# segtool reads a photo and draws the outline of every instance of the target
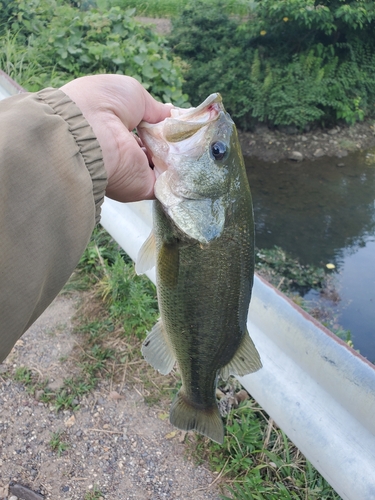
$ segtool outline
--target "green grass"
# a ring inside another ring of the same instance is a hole
[[[27,367],[21,366],[17,368],[16,369],[14,375],[14,380],[21,383],[26,386],[30,386],[33,382],[33,372],[29,369]]]
[[[58,456],[61,456],[65,451],[69,449],[70,445],[65,440],[64,442],[64,437],[65,431],[63,430],[58,430],[60,431],[53,432],[50,439],[49,444],[52,450],[56,452]]]
[[[150,329],[156,323],[158,311],[156,288],[146,277],[136,275],[132,261],[109,236],[104,230],[96,229],[88,246],[80,261],[77,272],[66,289],[71,290],[76,285],[80,288],[91,286],[95,286],[95,292],[103,301],[109,314],[107,321],[112,322],[112,328],[122,326],[124,335],[130,336],[135,335],[139,339],[143,339],[146,331]]]
[[[186,5],[187,2],[183,0],[145,0],[141,1],[131,0],[110,0],[109,3],[124,8],[136,8],[136,15],[143,16],[160,18],[163,17],[172,17],[180,14]],[[227,14],[245,16],[249,13],[250,4],[254,3],[249,0],[227,0],[225,4],[226,6],[225,10]],[[212,5],[212,0],[202,0],[202,3],[207,3],[207,5]]]
[[[17,40],[18,35],[7,31],[5,36],[1,37],[0,64],[0,68],[8,75],[18,83],[26,84],[40,69],[36,61],[34,63],[30,64],[27,57],[27,47],[19,44]]]
[[[84,500],[100,500],[102,499],[104,495],[96,485],[94,485],[92,490],[91,490],[85,494]]]
[[[305,458],[287,437],[283,431],[276,426],[274,422],[259,406],[255,401],[251,399],[231,411],[226,420],[226,435],[223,447],[204,438],[197,438],[198,443],[194,452],[195,457],[206,457],[212,467],[220,476],[224,485],[225,492],[221,498],[225,499],[246,500],[290,500],[294,499],[315,500],[339,500],[340,498],[322,477]]]
[[[0,68],[18,84],[27,89],[39,89],[46,86],[56,86],[56,82],[57,76],[53,67],[41,66],[38,61],[37,54],[33,53],[27,43],[22,42],[18,32],[12,32],[8,30],[4,35],[0,37]]]

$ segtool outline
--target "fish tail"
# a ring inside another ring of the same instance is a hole
[[[170,411],[170,420],[171,424],[180,429],[185,431],[194,430],[208,437],[217,443],[222,444],[224,440],[224,427],[217,405],[215,404],[210,408],[199,408],[190,402],[180,390],[173,401]]]

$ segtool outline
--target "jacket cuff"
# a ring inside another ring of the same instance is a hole
[[[37,96],[45,102],[59,115],[67,122],[69,129],[75,140],[91,177],[93,186],[93,193],[95,204],[95,218],[96,224],[99,223],[101,210],[101,206],[104,200],[105,191],[107,184],[107,175],[105,170],[101,148],[91,127],[82,114],[82,113],[75,103],[62,91],[58,89],[47,88],[37,92]]]

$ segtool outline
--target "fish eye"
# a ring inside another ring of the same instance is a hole
[[[215,141],[211,146],[211,153],[212,157],[216,160],[222,160],[225,156],[227,152],[227,145],[220,141]]]

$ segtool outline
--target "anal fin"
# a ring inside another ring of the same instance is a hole
[[[237,376],[243,376],[261,369],[262,365],[259,354],[247,330],[239,347],[231,361],[220,370],[220,375],[223,380],[227,380],[230,375]]]
[[[165,375],[171,371],[176,361],[172,350],[168,342],[167,337],[164,331],[163,324],[160,319],[154,326],[143,343],[141,350],[143,355],[147,362],[162,374]]]

